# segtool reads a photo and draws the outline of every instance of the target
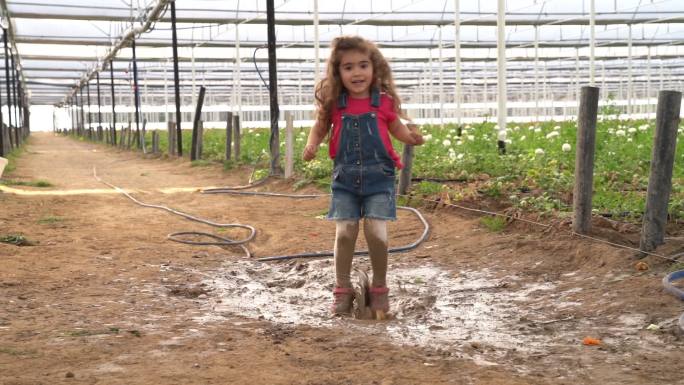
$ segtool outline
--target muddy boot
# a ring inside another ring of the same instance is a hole
[[[351,314],[353,306],[354,292],[352,288],[344,287],[336,287],[333,291],[334,298],[333,303],[331,306],[331,312],[336,315]]]
[[[378,287],[373,286],[369,290],[370,302],[369,306],[376,319],[380,320],[384,320],[386,316],[389,311],[389,305],[388,294],[389,290],[386,286]]]

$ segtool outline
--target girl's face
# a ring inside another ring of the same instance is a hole
[[[351,97],[356,98],[365,98],[370,96],[370,89],[373,82],[373,66],[369,54],[354,50],[343,52],[340,60],[339,71],[343,85]]]

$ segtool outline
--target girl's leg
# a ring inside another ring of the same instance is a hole
[[[350,275],[354,250],[359,228],[359,223],[355,220],[338,220],[336,223],[336,235],[334,249],[334,259],[336,278],[336,287],[351,288],[351,282]]]
[[[366,218],[364,221],[364,233],[369,249],[370,258],[373,272],[372,281],[372,287],[386,287],[386,280],[388,260],[388,251],[387,228],[385,220]]]

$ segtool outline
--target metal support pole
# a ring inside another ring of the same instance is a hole
[[[7,35],[8,33],[7,28],[3,28],[3,36],[5,59],[5,80],[7,97],[8,127],[10,135],[12,131],[12,118],[11,107],[12,103],[11,92],[9,68],[9,56],[7,42]]]
[[[682,93],[675,91],[660,91],[658,95],[658,102],[656,116],[656,129],[653,148],[649,181],[647,192],[647,198],[639,250],[646,251],[651,251],[664,242],[665,227],[667,223],[668,209],[668,204],[672,186],[672,177],[680,112]]]
[[[91,107],[90,99],[89,82],[86,83],[87,99],[87,104],[88,110],[87,117],[88,125],[89,129],[92,129]]]
[[[279,163],[279,133],[278,126],[279,110],[277,92],[277,71],[276,50],[275,46],[276,42],[275,27],[274,4],[274,0],[267,0],[267,21],[268,43],[269,82],[270,104],[271,131],[270,144],[271,159],[270,170],[270,175],[281,175]]]
[[[461,105],[462,96],[461,77],[461,73],[460,36],[460,0],[454,0],[454,17],[455,39],[455,74],[456,78],[455,93],[456,113],[457,123],[460,128],[462,116]]]
[[[497,112],[499,129],[497,139],[497,145],[500,153],[505,155],[506,151],[505,145],[506,135],[506,117],[507,113],[506,106],[507,91],[506,82],[506,60],[505,31],[505,0],[498,0],[497,27],[497,48],[498,52],[497,56],[498,72],[498,108]]]
[[[10,70],[11,78],[11,85],[13,100],[14,100],[12,113],[14,117],[15,126],[15,143],[18,148],[20,143],[16,138],[19,136],[16,134],[19,129],[20,125],[17,114],[17,105],[18,103],[16,91],[16,79],[14,58],[14,54],[10,50],[10,54],[11,72]]]
[[[318,0],[314,0],[314,13],[313,17],[314,33],[314,71],[315,69],[314,80],[315,80],[314,84],[318,84],[320,77],[320,57],[319,48],[320,44],[319,29],[319,19]]]
[[[102,127],[101,103],[100,85],[100,81],[99,72],[100,71],[96,72],[97,86],[97,91],[98,111],[98,127]]]
[[[81,135],[85,135],[85,123],[84,108],[83,91],[83,87],[79,87],[79,99],[77,99],[79,102],[79,107],[80,125]]]
[[[193,123],[192,139],[191,148],[190,160],[193,161],[198,159],[198,139],[199,122],[201,119],[201,112],[205,94],[206,90],[204,86],[200,86],[200,90],[197,102]]]
[[[595,0],[590,0],[590,62],[590,87],[595,85],[595,32],[595,18],[596,14],[595,9]]]
[[[627,98],[628,102],[627,109],[629,119],[633,113],[633,94],[632,71],[632,26],[631,24],[627,26],[629,31],[628,42],[628,69],[627,74],[628,78],[627,93]]]
[[[176,18],[175,1],[171,1],[171,8],[172,30],[172,44],[174,67],[174,78],[175,96],[176,118],[176,133],[177,155],[182,157],[182,139],[181,122],[180,97],[179,80],[178,57],[177,41]]]
[[[133,84],[134,92],[135,120],[136,126],[136,134],[138,137],[138,147],[143,150],[143,153],[145,153],[144,139],[141,134],[140,129],[140,109],[139,96],[138,75],[137,71],[136,48],[135,39],[133,38],[131,42],[132,54],[133,71],[133,75],[134,85]]]
[[[573,208],[574,212],[573,227],[573,231],[582,234],[586,234],[590,231],[591,227],[592,195],[593,191],[593,177],[595,146],[596,126],[598,108],[599,88],[590,86],[586,86],[581,88],[581,97],[579,106],[578,121],[578,129],[576,143],[575,176],[575,182],[573,196]]]
[[[116,122],[115,99],[114,77],[113,66],[113,59],[110,62],[110,68],[111,90],[112,112],[112,125],[111,129],[112,145],[116,145],[117,141],[116,128]]]

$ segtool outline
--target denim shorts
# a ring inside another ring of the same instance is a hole
[[[341,189],[333,189],[331,199],[330,206],[327,218],[333,220],[358,220],[361,218],[369,218],[387,220],[396,220],[396,200],[393,192],[383,192],[365,196],[353,193],[349,191]]]

